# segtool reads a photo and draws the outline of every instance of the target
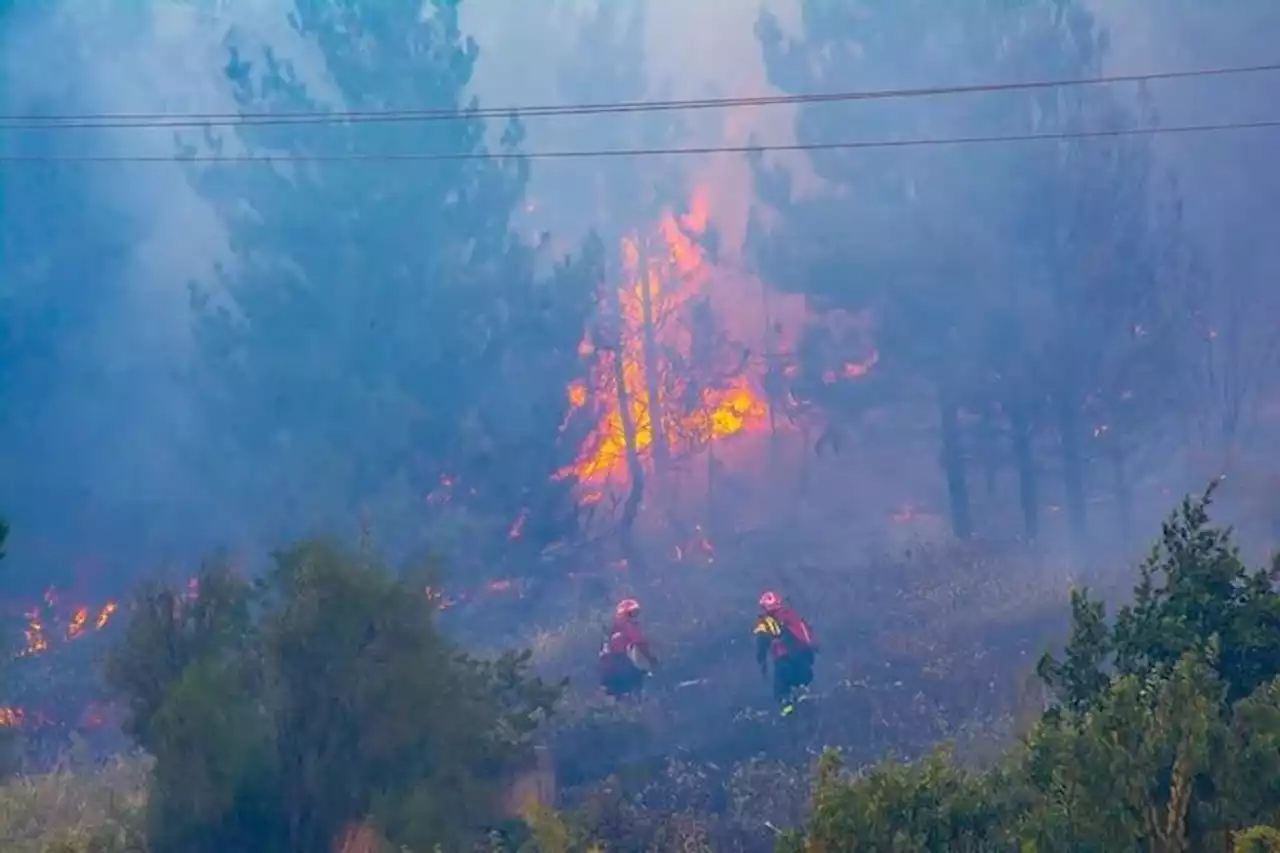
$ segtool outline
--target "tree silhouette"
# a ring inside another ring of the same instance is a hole
[[[449,549],[461,539],[469,543],[467,571],[500,571],[506,551],[527,546],[535,552],[571,533],[576,523],[569,481],[552,481],[550,475],[572,459],[558,432],[569,411],[566,387],[586,369],[577,347],[593,304],[596,258],[551,263],[548,241],[525,242],[510,227],[512,213],[521,206],[530,164],[518,156],[524,129],[512,118],[491,150],[486,127],[466,95],[479,48],[459,30],[457,3],[297,2],[292,16],[297,31],[319,48],[342,109],[459,110],[457,120],[272,127],[249,122],[215,144],[286,156],[326,156],[342,152],[494,154],[490,157],[428,162],[316,162],[290,170],[256,162],[194,173],[193,178],[227,221],[237,262],[223,271],[217,287],[198,292],[199,332],[213,421],[223,426],[227,452],[247,453],[256,469],[236,470],[238,493],[272,490],[280,523],[312,525],[349,519],[362,507],[372,520],[417,532],[408,544]],[[233,37],[226,72],[243,111],[322,111],[331,107],[268,47],[260,51]],[[520,536],[507,535],[520,518]]]
[[[881,373],[907,397],[922,387],[936,399],[940,453],[956,535],[967,537],[974,529],[968,468],[975,455],[991,469],[999,438],[1007,439],[1028,539],[1039,534],[1039,463],[1033,450],[1038,432],[1056,432],[1068,515],[1077,534],[1085,528],[1085,468],[1092,455],[1093,417],[1105,397],[1114,433],[1137,432],[1131,404],[1142,400],[1144,416],[1158,412],[1164,389],[1133,384],[1172,375],[1168,360],[1180,341],[1164,323],[1175,311],[1159,301],[1159,261],[1170,237],[1150,212],[1150,150],[1145,143],[1089,140],[1050,145],[957,146],[887,151],[814,151],[806,159],[825,190],[800,196],[785,169],[754,159],[761,209],[753,215],[756,262],[770,281],[805,294],[819,311],[872,314]],[[1003,4],[873,3],[848,8],[814,1],[801,3],[803,32],[790,39],[774,16],[763,14],[757,29],[771,83],[792,93],[922,85],[953,78],[959,63],[976,81],[1090,77],[1098,73],[1109,41],[1082,3],[1039,0]],[[1035,133],[1114,127],[1144,121],[1143,106],[1096,87],[1087,91],[994,93],[952,98],[800,106],[794,130],[800,143],[850,138],[850,126],[860,138]],[[960,413],[981,415],[983,436],[973,436]]]

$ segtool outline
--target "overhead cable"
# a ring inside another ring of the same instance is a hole
[[[1280,63],[1049,80],[847,91],[809,94],[674,100],[627,101],[568,105],[537,105],[467,109],[410,109],[363,111],[307,111],[266,113],[119,113],[40,115],[0,115],[0,130],[171,128],[245,126],[354,124],[453,121],[514,116],[533,118],[758,107],[899,99],[1019,91],[1230,76],[1280,71]]]
[[[1034,133],[912,138],[892,140],[860,140],[786,144],[724,145],[689,147],[492,152],[488,151],[456,152],[351,152],[328,155],[289,154],[265,155],[174,154],[170,155],[0,155],[0,162],[42,164],[71,163],[215,163],[232,164],[314,162],[395,163],[483,160],[553,160],[725,154],[749,154],[757,152],[811,152],[845,150],[851,151],[1077,140],[1181,134],[1215,133],[1280,128],[1280,119],[1269,120]]]

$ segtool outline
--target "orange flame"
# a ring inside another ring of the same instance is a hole
[[[868,375],[871,371],[879,362],[879,351],[873,350],[866,360],[859,362],[848,362],[844,365],[843,374],[844,378],[848,379],[861,378]]]
[[[697,239],[706,235],[710,221],[709,197],[704,187],[693,194],[689,212],[680,216],[667,209],[655,229],[655,242],[633,234],[622,241],[621,252],[625,277],[618,291],[622,327],[619,347],[597,350],[587,341],[579,349],[581,354],[595,357],[590,386],[578,382],[568,388],[569,403],[576,409],[591,404],[597,416],[596,425],[581,447],[576,462],[558,473],[559,478],[574,476],[581,483],[599,486],[608,481],[626,482],[628,449],[621,398],[626,398],[625,415],[632,428],[635,451],[647,465],[651,462],[657,435],[673,455],[687,453],[766,422],[769,407],[756,381],[745,375],[712,378],[689,375],[707,365],[679,370],[677,363],[688,366],[695,338],[690,322],[693,298],[703,290],[714,270]],[[583,495],[584,503],[599,500],[598,491]],[[660,250],[650,252],[650,242],[658,243]]]
[[[51,647],[49,629],[46,623],[46,617],[53,620],[55,626],[62,624],[58,612],[59,597],[56,590],[50,589],[43,596],[44,606],[31,608],[24,615],[27,623],[24,629],[25,647],[16,657],[31,657],[48,651]],[[63,641],[70,642],[105,628],[119,607],[114,601],[109,601],[96,611],[86,606],[77,606],[71,610],[61,631],[54,627],[56,637],[59,632]]]
[[[20,656],[29,656],[41,653],[47,650],[49,645],[44,633],[44,627],[39,609],[34,609],[25,613],[28,623],[24,631],[27,646]]]
[[[839,373],[834,370],[826,370],[822,377],[823,384],[832,385],[843,379],[859,379],[867,376],[879,361],[879,354],[877,350],[873,350],[867,358],[860,362],[846,362]]]
[[[519,539],[523,534],[524,528],[527,521],[528,515],[527,511],[522,510],[518,515],[510,527],[508,533],[508,539],[513,540]]]
[[[94,623],[94,630],[100,630],[105,627],[118,608],[117,603],[109,601],[104,605]]]
[[[575,409],[580,408],[586,404],[588,399],[588,391],[584,382],[576,381],[569,386],[568,392],[568,396],[571,407]]]
[[[86,625],[88,621],[88,609],[85,607],[80,607],[75,611],[70,622],[67,627],[66,636],[68,640],[72,640],[83,634]]]

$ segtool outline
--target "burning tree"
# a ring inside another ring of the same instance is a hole
[[[603,346],[589,339],[584,348],[597,357],[588,382],[571,388],[570,398],[589,412],[594,425],[575,462],[561,472],[578,480],[587,502],[598,502],[607,495],[626,493],[622,524],[625,531],[639,510],[643,479],[650,472],[662,487],[655,497],[669,510],[675,505],[674,482],[687,468],[685,462],[705,452],[709,476],[715,471],[714,442],[765,427],[769,415],[754,354],[723,327],[714,308],[710,285],[717,272],[710,249],[714,244],[707,193],[699,190],[685,212],[666,210],[652,233],[634,232],[622,240],[621,282],[607,284],[603,303],[618,306],[596,336],[621,342],[616,346]],[[687,534],[674,511],[666,513],[678,536]]]
[[[718,239],[711,221],[711,198],[707,187],[691,180],[672,160],[641,160],[594,165],[587,208],[611,248],[607,273],[597,293],[597,312],[582,348],[591,361],[590,376],[570,387],[568,395],[588,433],[573,463],[562,470],[560,477],[577,483],[582,503],[595,508],[613,502],[626,558],[633,563],[642,556],[631,544],[631,532],[643,504],[659,511],[677,538],[684,539],[687,513],[676,511],[680,481],[689,475],[689,462],[706,457],[708,475],[715,470],[715,454],[708,449],[720,439],[759,428],[768,418],[757,359],[723,323],[727,299],[742,295],[725,286],[718,305],[714,292],[725,272],[717,262]],[[647,80],[644,43],[645,3],[633,0],[598,4],[581,29],[582,49],[574,52],[561,70],[561,96],[573,102],[604,102],[669,97],[668,87]],[[565,122],[569,136],[602,148],[661,147],[677,144],[686,130],[685,120],[670,112],[655,114],[638,113]]]
[[[642,558],[632,542],[632,530],[645,495],[646,474],[642,456],[654,452],[663,459],[665,437],[659,433],[656,448],[644,401],[651,390],[638,371],[655,355],[632,333],[625,288],[617,286],[627,262],[610,249],[605,274],[597,289],[598,308],[593,327],[582,345],[583,354],[594,360],[590,385],[614,403],[610,409],[599,409],[599,399],[592,401],[599,422],[592,429],[593,450],[579,452],[580,461],[590,454],[595,460],[562,471],[560,477],[598,484],[582,496],[587,505],[598,505],[603,493],[597,486],[619,464],[626,469],[619,526],[624,557],[634,564]],[[635,0],[600,4],[581,25],[579,35],[581,49],[572,52],[559,71],[559,89],[569,101],[603,103],[619,99],[640,101],[651,95],[645,72],[645,5]],[[619,213],[646,223],[659,215],[664,201],[679,192],[680,174],[670,167],[638,168],[632,163],[612,163],[594,170],[591,189],[592,217],[610,245],[631,246],[633,256],[638,248],[635,235],[627,238],[628,224],[617,220]],[[574,139],[591,138],[596,145],[621,147],[671,144],[681,131],[679,123],[659,124],[640,113],[615,117],[604,125],[586,118],[566,124]],[[587,407],[590,391],[585,381],[570,387],[570,401],[577,408]],[[652,314],[652,293],[642,297]],[[629,273],[633,275],[639,258],[632,257]],[[652,345],[652,322],[647,340]]]

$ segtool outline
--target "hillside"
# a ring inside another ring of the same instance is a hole
[[[1241,565],[1230,562],[1230,534],[1208,527],[1203,504],[1189,502],[1166,530],[1163,548],[1146,566],[1154,586],[1140,582],[1109,639],[1099,639],[1088,598],[1062,597],[1062,579],[1015,585],[1003,582],[1016,562],[962,549],[920,548],[894,562],[879,560],[864,582],[840,585],[815,608],[825,613],[847,608],[853,619],[824,627],[818,698],[794,721],[772,717],[737,630],[749,612],[697,598],[697,584],[683,584],[678,597],[650,596],[649,609],[689,618],[652,627],[665,637],[672,666],[660,670],[644,703],[629,711],[592,697],[589,645],[568,640],[590,634],[587,625],[542,638],[536,654],[539,668],[583,677],[570,688],[548,730],[563,818],[545,811],[525,814],[544,853],[568,850],[547,838],[601,836],[608,849],[692,849],[724,851],[770,849],[775,832],[808,824],[809,845],[826,832],[839,850],[895,826],[920,834],[905,850],[947,849],[1004,850],[1003,833],[1040,835],[1046,851],[1055,832],[1082,839],[1121,831],[1130,813],[1140,837],[1157,829],[1140,810],[1102,816],[1118,794],[1088,791],[1092,762],[1117,760],[1093,749],[1093,737],[1120,738],[1133,752],[1121,773],[1154,773],[1173,760],[1173,793],[1151,789],[1160,813],[1159,834],[1216,833],[1280,817],[1280,800],[1256,782],[1277,759],[1269,751],[1280,735],[1267,684],[1268,649],[1280,646],[1280,596],[1252,585]],[[142,842],[144,758],[15,779],[5,787],[5,838],[21,851],[144,850]],[[1149,659],[1124,651],[1150,631],[1171,631],[1195,585],[1212,584],[1232,579],[1234,597],[1200,605],[1218,627],[1212,635],[1188,636]],[[1224,793],[1179,800],[1177,773],[1211,775]],[[1068,796],[1073,778],[1079,807],[1065,828],[1051,831],[1052,797]],[[1087,673],[1114,652],[1119,671],[1098,681]],[[1062,665],[1039,654],[1071,633]],[[1274,635],[1233,632],[1260,617]],[[1152,835],[1153,850],[1198,849]],[[888,755],[920,759],[917,765],[878,764]],[[1252,654],[1265,669],[1239,667]],[[1221,689],[1233,706],[1209,701]],[[1140,685],[1159,686],[1145,702]],[[836,764],[862,771],[846,778]],[[934,751],[945,740],[957,751]]]

